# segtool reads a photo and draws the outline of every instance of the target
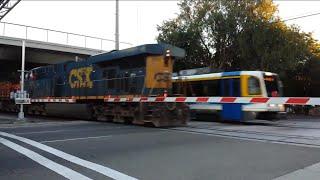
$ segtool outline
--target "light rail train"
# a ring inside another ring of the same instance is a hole
[[[180,71],[178,76],[177,73],[173,78],[173,94],[181,95],[191,97],[279,97],[283,96],[282,87],[282,83],[277,74],[269,72],[259,71],[236,71],[228,72],[210,73],[207,69],[202,68],[198,69],[193,69]],[[285,111],[284,105],[278,104],[243,104],[242,109],[248,118],[277,119],[280,113]],[[219,113],[222,109],[223,104],[211,103],[194,103],[189,105],[194,119],[201,114],[208,113]],[[205,73],[201,72],[205,69]]]

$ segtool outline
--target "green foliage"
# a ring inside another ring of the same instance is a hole
[[[179,4],[180,8],[180,12],[177,18],[163,22],[158,28],[159,34],[158,41],[172,44],[186,49],[187,55],[184,60],[176,62],[175,70],[207,66],[219,69],[230,70],[259,70],[277,72],[285,79],[292,80],[292,76],[287,76],[295,74],[296,80],[303,84],[304,90],[311,86],[311,80],[305,76],[311,76],[310,66],[315,62],[320,61],[319,44],[313,39],[311,34],[301,32],[298,26],[288,26],[276,15],[277,11],[277,7],[273,4],[272,0],[237,0],[233,1],[227,0],[182,0]]]

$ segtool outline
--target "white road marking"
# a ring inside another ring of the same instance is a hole
[[[7,129],[24,128],[40,127],[47,126],[45,127],[51,126],[68,125],[72,125],[76,124],[77,125],[93,123],[95,122],[81,121],[67,121],[63,122],[51,121],[49,122],[37,122],[29,123],[31,122],[19,124],[10,124],[0,125],[0,129]]]
[[[320,175],[320,163],[318,163],[313,165],[312,165],[292,172],[279,177],[272,179],[275,180],[306,180],[310,179],[316,180],[314,179],[319,179]]]
[[[57,156],[71,162],[76,164],[87,168],[102,174],[108,177],[118,180],[137,180],[136,178],[129,176],[125,174],[112,169],[86,160],[80,158],[64,152],[51,147],[32,140],[26,138],[3,132],[0,131],[0,135],[18,140],[38,148],[42,150]]]
[[[73,141],[78,140],[93,139],[97,139],[102,138],[113,137],[110,135],[106,136],[96,136],[88,137],[78,138],[62,139],[55,140],[41,141],[41,143],[45,143],[58,142]]]
[[[30,132],[16,133],[14,134],[20,135],[35,134],[47,133],[62,132],[69,131],[67,130],[52,130],[50,131],[34,131]]]
[[[132,127],[124,127],[118,126],[120,127],[108,127],[110,128],[105,127],[101,127],[97,128],[98,127],[89,128],[85,128],[69,129],[62,129],[56,130],[40,131],[32,131],[28,132],[14,133],[17,135],[24,135],[33,134],[50,133],[66,132],[81,131],[91,131],[95,130],[93,131],[100,130],[106,130],[123,129],[132,129]]]
[[[47,158],[35,152],[21,146],[6,139],[0,137],[0,143],[24,155],[43,166],[63,176],[68,179],[73,180],[91,180],[91,179],[71,169],[54,162]]]

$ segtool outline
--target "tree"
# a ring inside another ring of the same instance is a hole
[[[320,60],[319,56],[317,42],[313,39],[311,34],[301,32],[298,26],[287,26],[277,15],[277,6],[273,4],[272,0],[182,0],[179,4],[180,8],[180,12],[175,19],[165,21],[162,25],[158,26],[159,35],[157,39],[160,42],[166,42],[184,48],[188,54],[184,60],[177,62],[175,69],[177,70],[181,69],[208,66],[219,69],[228,70],[259,70],[276,72],[281,74],[285,78],[289,73],[306,74],[311,61]]]

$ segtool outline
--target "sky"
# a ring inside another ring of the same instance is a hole
[[[23,0],[1,21],[57,30],[99,37],[113,40],[115,28],[115,2],[111,0],[99,1],[56,1]],[[127,48],[125,47],[149,43],[155,43],[158,32],[156,27],[161,24],[164,20],[175,18],[179,12],[178,1],[173,0],[153,1],[138,1],[120,0],[120,41],[127,42],[133,45],[124,44],[120,44],[120,48]],[[320,1],[283,1],[274,1],[278,6],[280,18],[286,19],[317,12],[320,12]],[[316,39],[320,40],[320,25],[319,21],[320,15],[311,17],[289,21],[285,22],[288,24],[297,24],[304,32],[313,32]],[[6,25],[5,36],[24,37],[26,31],[23,27]],[[46,31],[28,28],[28,38],[36,40],[47,40]],[[49,42],[66,43],[66,34],[49,32]],[[70,45],[83,46],[85,42],[83,37],[68,35],[68,42]],[[100,49],[101,45],[100,41],[88,38],[86,41],[87,47]],[[106,50],[110,50],[114,48],[114,42],[103,41],[102,48]],[[0,35],[3,35],[3,25],[0,24]]]

